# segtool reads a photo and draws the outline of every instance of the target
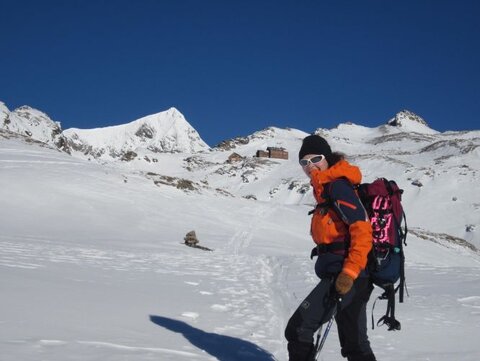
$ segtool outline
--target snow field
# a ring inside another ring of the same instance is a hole
[[[308,194],[295,200],[306,204],[285,205],[283,195],[266,202],[199,194],[186,194],[169,186],[159,187],[136,172],[75,159],[59,152],[12,140],[0,142],[0,270],[0,348],[2,361],[65,360],[236,360],[287,360],[283,330],[291,314],[317,282],[309,255],[312,244],[309,238]],[[369,332],[373,348],[381,361],[420,360],[443,360],[478,361],[480,349],[476,340],[480,315],[480,258],[478,254],[458,245],[438,244],[409,235],[407,253],[407,279],[410,295],[397,309],[397,317],[402,323],[402,332],[388,332],[381,327]],[[341,361],[335,325],[319,359],[326,361]],[[195,228],[201,244],[215,250],[208,252],[183,246],[183,235]],[[410,188],[406,195],[414,219],[422,216],[413,203],[416,196]],[[275,177],[288,177],[294,164],[275,168]],[[375,311],[376,321],[385,311],[385,301],[378,301]],[[422,224],[428,232],[434,224],[433,219]],[[380,293],[376,290],[369,304],[368,317],[374,296]]]

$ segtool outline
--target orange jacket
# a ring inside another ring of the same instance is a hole
[[[329,244],[335,242],[341,242],[350,239],[350,246],[344,262],[342,271],[355,279],[366,266],[368,255],[372,246],[372,228],[365,210],[351,185],[360,184],[362,177],[359,168],[350,164],[346,160],[342,160],[323,172],[315,168],[310,175],[315,197],[319,205],[325,202],[325,185],[332,182],[330,189],[334,188],[335,192],[331,191],[329,197],[334,193],[332,201],[333,205],[322,209],[317,207],[312,217],[311,228],[312,238],[316,244]],[[338,182],[341,178],[349,181]]]

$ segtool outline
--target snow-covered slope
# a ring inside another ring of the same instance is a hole
[[[167,152],[178,152],[193,153],[208,150],[208,146],[200,137],[197,131],[189,124],[181,113],[175,107],[166,111],[144,117],[127,124],[95,129],[69,129],[64,131],[69,144],[74,151],[88,157],[106,160],[118,159],[124,161],[129,161],[138,156],[142,158],[149,154],[155,154]]]
[[[145,117],[124,125],[90,130],[69,129],[62,133],[60,126],[39,110],[23,107],[11,113],[2,102],[0,108],[0,123],[4,128],[68,151],[77,157],[109,162],[113,166],[142,175],[159,186],[173,186],[189,191],[246,198],[283,204],[314,204],[307,181],[299,170],[296,157],[302,138],[308,134],[299,130],[270,127],[250,135],[225,141],[210,149],[179,111],[172,107],[167,111]],[[461,238],[480,248],[480,194],[478,190],[480,162],[480,131],[440,133],[430,128],[423,118],[405,109],[384,124],[374,129],[348,123],[329,129],[320,128],[315,131],[329,140],[334,150],[345,153],[347,158],[361,166],[365,181],[371,181],[378,177],[394,178],[404,190],[410,224],[422,230],[427,216],[434,221],[429,231]],[[285,148],[289,153],[289,160],[255,157],[257,150],[265,150],[269,147]],[[230,161],[228,157],[234,152],[244,158]],[[438,212],[431,213],[432,206],[440,208]]]
[[[309,255],[311,247],[308,212],[314,203],[307,180],[299,168],[297,154],[305,131],[271,127],[248,136],[227,141],[207,152],[153,153],[144,147],[128,162],[103,156],[99,163],[73,151],[74,156],[58,151],[54,144],[33,141],[31,137],[0,129],[0,269],[2,273],[0,305],[0,345],[2,361],[28,360],[186,360],[259,361],[287,360],[283,330],[290,315],[317,281]],[[480,354],[477,338],[480,309],[480,256],[478,252],[480,219],[480,131],[444,133],[386,125],[373,129],[345,123],[334,129],[317,129],[331,144],[363,169],[366,182],[383,175],[396,180],[405,191],[404,202],[411,231],[406,249],[409,298],[396,309],[403,330],[394,334],[380,327],[368,333],[379,360],[477,361]],[[320,359],[327,361],[340,361],[337,331],[333,328]],[[281,146],[289,152],[289,160],[252,157],[257,150]],[[184,235],[194,229],[202,245],[215,250],[209,253],[182,245]],[[384,310],[385,304],[378,302],[374,313],[377,319]],[[237,161],[226,162],[234,151],[244,158]]]
[[[360,165],[364,173],[364,181],[372,181],[379,176],[396,180],[403,189],[409,224],[421,230],[428,228],[431,232],[447,234],[467,241],[480,248],[480,173],[480,131],[439,133],[419,123],[414,132],[388,124],[373,129],[352,124],[342,124],[332,130],[319,128],[316,132],[327,138],[335,151],[343,152],[349,160]],[[174,177],[193,181],[200,192],[202,188],[219,190],[232,195],[260,201],[267,201],[279,204],[314,204],[308,181],[299,168],[297,156],[301,141],[308,133],[298,130],[271,127],[251,135],[226,141],[206,153],[193,154],[179,153],[174,155],[164,154],[156,156],[156,162],[148,162],[139,157],[132,160],[125,169],[134,169],[140,173]],[[289,160],[255,157],[256,150],[264,150],[268,147],[284,147],[289,153]],[[234,152],[244,158],[229,162],[228,158]]]
[[[291,313],[317,281],[308,255],[312,245],[309,235],[308,198],[290,205],[278,200],[280,190],[268,201],[256,201],[204,191],[186,191],[154,182],[142,172],[119,167],[117,163],[101,164],[76,158],[40,143],[27,143],[24,137],[0,130],[0,217],[2,228],[0,239],[1,296],[0,301],[0,347],[4,361],[45,359],[51,361],[80,360],[186,360],[259,361],[287,360],[283,330]],[[480,258],[478,253],[460,244],[419,232],[410,235],[407,251],[407,280],[410,296],[396,311],[402,325],[402,332],[391,333],[380,327],[370,332],[370,340],[379,360],[390,361],[411,360],[476,361],[480,352],[477,341],[480,300]],[[303,136],[301,132],[271,128],[251,138],[251,149],[237,150],[248,156],[258,145],[297,137],[282,145],[290,147]],[[256,180],[245,184],[262,194],[268,173],[272,172],[271,182],[297,168],[295,159],[274,161],[259,168],[255,174],[265,183],[255,188]],[[334,326],[320,358],[326,361],[340,361],[336,331]],[[415,193],[405,198],[409,212],[421,218],[426,231],[437,227],[437,220],[415,211]],[[194,228],[203,246],[214,248],[212,253],[182,246],[184,235]],[[229,153],[217,151],[212,153],[212,164]],[[432,205],[429,213],[441,214],[441,206]],[[378,303],[375,311],[377,319],[386,305]],[[381,165],[379,160],[366,171],[371,174]],[[441,184],[433,184],[438,189],[445,191]]]

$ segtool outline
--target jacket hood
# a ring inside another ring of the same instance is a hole
[[[327,169],[323,171],[317,170],[313,170],[311,173],[312,184],[315,186],[315,184],[319,184],[323,185],[332,181],[339,178],[346,178],[354,185],[360,184],[362,179],[362,175],[359,167],[352,165],[345,160],[341,160],[334,165]]]

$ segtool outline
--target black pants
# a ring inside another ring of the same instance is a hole
[[[334,303],[331,296],[334,286],[333,279],[325,278],[318,284],[301,304],[289,320],[285,333],[286,338],[289,343],[288,348],[290,361],[304,361],[313,360],[313,336],[323,323],[327,322],[332,316]],[[335,318],[339,335],[342,355],[352,361],[374,361],[375,358],[371,349],[367,334],[366,306],[373,288],[368,278],[359,276],[355,281],[351,290],[343,297]]]

